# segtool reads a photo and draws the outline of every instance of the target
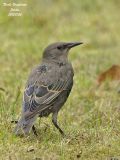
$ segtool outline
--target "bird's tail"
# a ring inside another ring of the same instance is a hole
[[[14,130],[14,134],[17,135],[24,135],[22,134],[27,135],[28,135],[33,125],[33,124],[37,117],[34,117],[28,120],[24,120],[26,119],[23,117],[21,117],[21,118],[18,122]]]

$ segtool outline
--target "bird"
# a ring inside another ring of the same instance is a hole
[[[69,62],[68,57],[69,50],[74,47],[83,44],[82,42],[57,42],[50,44],[43,52],[43,54],[42,59],[40,64],[33,68],[29,76],[24,90],[22,107],[21,116],[16,125],[14,129],[14,134],[18,136],[19,135],[29,135],[30,131],[33,130],[34,134],[37,135],[34,125],[35,122],[38,117],[46,117],[52,114],[52,122],[62,135],[64,136],[65,134],[58,124],[57,117],[58,117],[58,113],[66,101],[71,91],[73,84],[74,71],[71,63]]]

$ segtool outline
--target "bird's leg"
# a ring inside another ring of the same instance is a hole
[[[37,136],[38,136],[35,126],[33,124],[32,129],[33,133]],[[19,122],[16,120],[10,122],[13,123],[17,124]]]
[[[59,131],[62,135],[63,136],[65,136],[64,132],[62,130],[58,125],[57,122],[57,118],[58,112],[54,112],[56,113],[53,113],[52,117],[52,121],[54,125]]]
[[[38,136],[35,126],[33,124],[32,129],[33,133],[37,136]]]

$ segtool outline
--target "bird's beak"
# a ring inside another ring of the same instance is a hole
[[[67,43],[67,47],[70,49],[73,47],[83,44],[82,42],[69,42],[71,43]]]

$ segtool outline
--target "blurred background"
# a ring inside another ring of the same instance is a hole
[[[20,9],[23,15],[20,17],[9,17],[8,14],[11,7],[3,7],[1,3],[0,20],[0,57],[1,79],[2,85],[8,86],[11,80],[11,85],[16,86],[16,83],[20,83],[21,80],[26,77],[26,74],[34,64],[39,63],[41,58],[43,49],[49,44],[58,41],[81,41],[85,44],[81,48],[77,48],[70,53],[70,58],[75,66],[75,69],[78,70],[77,74],[79,75],[81,67],[86,67],[88,74],[96,74],[101,68],[106,67],[110,65],[115,63],[119,63],[119,45],[120,35],[119,37],[120,29],[120,19],[119,14],[120,1],[118,0],[115,1],[111,0],[105,2],[104,0],[95,0],[91,1],[87,0],[82,1],[78,0],[69,0],[68,2],[63,0],[39,0],[19,1],[6,1],[4,2],[27,3],[27,7],[15,7]],[[94,73],[91,73],[91,68],[92,68]],[[94,66],[95,62],[97,65]]]
[[[60,141],[59,135],[58,134],[55,147],[56,151],[48,145],[48,152],[41,151],[46,157],[49,152],[54,153],[58,159],[61,157],[65,160],[65,153],[68,160],[71,154],[73,160],[77,154],[78,148],[87,144],[87,148],[83,155],[83,159],[87,159],[91,155],[92,159],[96,157],[99,159],[101,156],[118,155],[120,154],[118,145],[120,145],[117,138],[111,142],[110,139],[106,139],[106,146],[103,141],[103,140],[105,135],[101,133],[101,124],[106,134],[109,132],[105,129],[111,126],[111,116],[115,110],[114,106],[119,106],[120,102],[119,97],[116,98],[114,94],[114,90],[106,95],[102,95],[101,99],[96,99],[85,94],[94,84],[99,73],[109,68],[114,64],[120,64],[120,0],[71,0],[67,1],[63,0],[31,0],[27,1],[23,0],[6,1],[2,0],[0,3],[0,89],[1,87],[0,95],[1,125],[0,127],[1,131],[2,144],[6,142],[5,135],[6,135],[8,144],[6,147],[10,152],[12,156],[11,149],[9,146],[11,137],[8,133],[11,133],[13,128],[8,122],[12,119],[16,119],[19,117],[21,109],[22,95],[28,74],[34,65],[41,63],[40,62],[44,48],[49,44],[58,41],[82,41],[84,44],[72,50],[69,58],[73,65],[75,72],[74,83],[74,87],[67,103],[59,116],[60,121],[64,124],[62,126],[66,132],[70,132],[73,136],[77,134],[79,136],[78,131],[84,131],[88,128],[93,130],[93,126],[97,126],[97,133],[104,137],[100,141],[101,147],[105,147],[103,151],[95,147],[97,146],[96,135],[96,131],[92,134],[86,131],[93,141],[87,143],[83,141],[79,145],[75,140],[74,149],[68,150],[68,145],[66,148],[66,142],[63,142],[63,147],[65,151],[58,152],[56,148]],[[20,9],[22,13],[22,17],[9,17],[8,14],[11,7],[4,7],[3,2],[10,3],[14,2],[17,3],[27,3],[27,7],[15,7]],[[94,115],[89,121],[89,126],[87,119],[81,127],[80,116],[83,115],[90,110],[94,105],[98,106],[102,103],[103,109],[102,107],[99,115],[97,110]],[[110,106],[112,106],[109,115],[104,117],[102,113],[107,113]],[[118,117],[116,117],[116,126],[118,129]],[[113,135],[111,127],[109,133],[110,137]],[[52,139],[53,130],[51,128],[49,135],[51,134]],[[6,154],[2,150],[2,152],[4,159]],[[47,123],[51,125],[49,118]],[[44,144],[47,140],[45,138],[43,142]],[[110,142],[111,148],[107,146]],[[96,117],[99,120],[95,123]],[[110,104],[108,106],[107,104],[109,100]],[[19,158],[20,154],[18,150],[18,156]],[[102,119],[104,119],[104,123],[102,123]],[[54,132],[54,136],[58,133]],[[15,144],[17,147],[17,143],[15,140]],[[24,151],[23,147],[20,151]],[[95,148],[97,152],[93,152]],[[114,100],[110,101],[112,97]],[[93,148],[90,147],[92,143]],[[76,152],[74,150],[76,146]],[[22,146],[22,141],[20,145]],[[116,113],[118,113],[117,109]]]

